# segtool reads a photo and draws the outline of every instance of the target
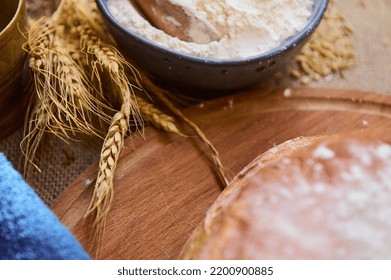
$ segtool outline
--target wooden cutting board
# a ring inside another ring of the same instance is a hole
[[[98,255],[92,256],[101,259],[175,259],[189,236],[203,218],[206,211],[222,190],[215,174],[210,154],[203,144],[195,137],[183,138],[158,131],[147,127],[144,137],[136,137],[128,140],[119,162],[114,182],[115,189],[113,205],[108,217],[104,235],[100,244]],[[251,91],[207,102],[185,110],[186,115],[196,122],[214,144],[220,153],[229,177],[233,178],[239,171],[260,154],[272,147],[287,140],[300,136],[322,135],[361,129],[391,127],[391,96],[386,96],[363,92],[327,89],[297,89],[290,92]],[[63,192],[52,208],[60,219],[75,235],[88,251],[94,236],[91,230],[91,220],[83,218],[91,198],[92,190],[98,164],[95,163],[78,177],[76,181]]]

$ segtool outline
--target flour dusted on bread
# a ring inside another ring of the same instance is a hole
[[[389,259],[391,255],[391,242],[388,237],[391,233],[391,223],[389,218],[391,214],[391,133],[370,130],[362,133],[316,139],[317,144],[312,144],[292,150],[282,150],[280,155],[265,163],[263,156],[251,164],[252,168],[239,175],[228,190],[232,194],[228,196],[223,193],[209,211],[205,220],[189,241],[183,253],[183,258],[206,259]]]

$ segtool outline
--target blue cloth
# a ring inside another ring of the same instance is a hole
[[[88,255],[75,238],[61,223],[54,214],[42,201],[7,160],[4,155],[0,152],[0,259],[21,260],[74,260],[89,259]]]

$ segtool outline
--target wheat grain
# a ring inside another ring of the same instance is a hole
[[[347,68],[352,67],[355,63],[355,53],[352,41],[350,37],[353,32],[353,28],[348,24],[345,16],[334,7],[334,1],[330,1],[330,3],[323,20],[318,28],[312,36],[310,40],[302,49],[299,54],[295,57],[293,67],[291,71],[291,76],[305,84],[318,80],[323,77],[338,73],[342,76],[342,71]]]

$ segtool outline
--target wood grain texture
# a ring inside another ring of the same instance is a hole
[[[203,219],[205,213],[221,191],[209,154],[202,143],[195,137],[183,138],[163,133],[147,127],[144,138],[139,136],[128,140],[119,162],[114,182],[115,189],[113,205],[108,217],[106,227],[97,258],[104,259],[175,259],[191,233]],[[294,89],[287,97],[282,92],[252,91],[211,101],[185,110],[186,115],[196,122],[219,150],[228,175],[232,178],[243,168],[260,154],[280,143],[299,136],[323,135],[368,128],[391,127],[391,97],[369,93],[345,90],[319,89]],[[97,168],[97,162],[87,170],[70,186],[63,192],[52,208],[60,219],[75,235],[88,251],[91,247],[93,235],[90,228],[91,220],[83,218],[91,198],[93,183]]]
[[[216,29],[216,28],[207,21],[198,15],[196,12],[182,4],[174,2],[170,0],[139,0],[134,1],[141,9],[143,13],[147,16],[148,20],[154,24],[159,29],[170,35],[178,38],[184,41],[205,44],[210,42],[219,40],[220,38]],[[199,33],[204,35],[202,36],[192,36],[192,29],[195,25]]]

